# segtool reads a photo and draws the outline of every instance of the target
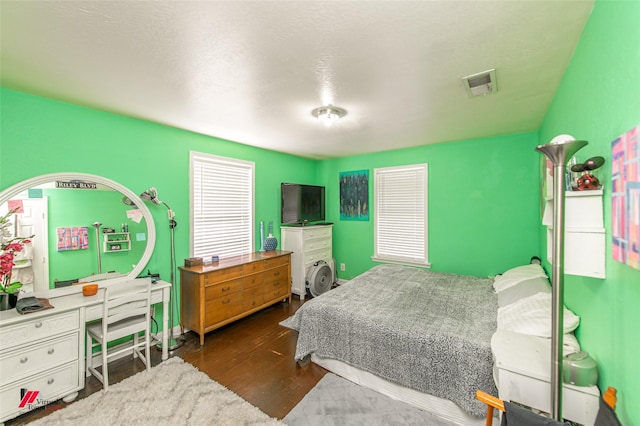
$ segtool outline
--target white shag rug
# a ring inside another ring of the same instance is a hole
[[[108,392],[101,391],[93,394],[30,424],[35,426],[76,425],[106,426],[121,425],[149,426],[166,425],[176,426],[183,425],[254,425],[267,426],[284,425],[278,420],[270,417],[222,385],[212,380],[208,376],[180,358],[173,357],[148,371],[146,370],[109,387]]]

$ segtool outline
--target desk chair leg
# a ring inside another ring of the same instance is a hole
[[[104,341],[102,347],[102,372],[103,384],[103,388],[105,392],[107,391],[109,386],[108,371],[108,367],[107,346],[106,341]]]
[[[487,416],[485,426],[492,426],[493,421],[494,409],[492,406],[488,405],[487,408]]]
[[[92,343],[92,339],[88,333],[86,333],[86,347],[85,368],[85,373],[87,378],[91,375],[90,368],[92,365],[92,349],[93,345]]]

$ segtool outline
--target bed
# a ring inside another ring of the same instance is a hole
[[[481,417],[486,413],[486,406],[475,399],[476,390],[481,389],[488,393],[497,394],[493,376],[493,361],[491,347],[491,338],[495,331],[498,305],[492,279],[434,272],[417,268],[395,265],[379,265],[341,286],[303,304],[286,324],[299,332],[295,357],[299,362],[312,354],[312,360],[342,376],[460,423],[467,424],[482,423]]]

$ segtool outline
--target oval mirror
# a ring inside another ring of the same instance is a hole
[[[13,272],[20,280],[12,276],[12,280],[24,282],[23,291],[43,291],[67,286],[79,281],[108,281],[135,278],[142,273],[150,258],[155,244],[155,227],[151,213],[139,196],[119,183],[100,176],[83,173],[54,173],[31,178],[0,191],[0,217],[17,207],[19,214],[11,216],[10,235],[21,236],[34,235],[33,240],[16,260]]]

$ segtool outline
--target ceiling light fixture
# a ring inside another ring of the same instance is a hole
[[[312,111],[312,115],[317,118],[323,122],[325,126],[330,126],[334,123],[338,121],[342,117],[343,117],[348,113],[345,109],[333,106],[329,104],[329,105],[316,108]]]

